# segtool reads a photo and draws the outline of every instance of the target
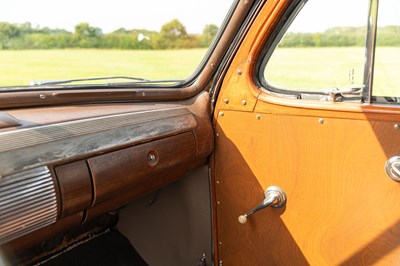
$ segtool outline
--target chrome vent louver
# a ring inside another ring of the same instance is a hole
[[[0,181],[0,245],[21,236],[55,222],[57,217],[57,202],[54,183],[50,172],[47,167],[40,167],[31,170],[3,177]]]

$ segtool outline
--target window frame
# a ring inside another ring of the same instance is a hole
[[[373,83],[375,63],[373,62],[372,68],[371,83],[371,88],[369,96],[369,103],[379,104],[383,104],[400,105],[400,97],[392,96],[374,96],[373,93]],[[376,44],[376,40],[378,35],[377,31],[378,27],[379,3],[379,0],[370,0],[370,5],[376,4],[377,6],[375,10],[370,14],[370,18],[369,22],[374,24],[375,27],[374,32],[374,37],[373,35],[374,40],[373,53],[373,59],[375,62]]]
[[[206,52],[198,64],[188,76],[182,80],[173,78],[164,80],[155,80],[147,83],[145,82],[119,82],[107,84],[106,83],[80,84],[69,83],[53,85],[27,85],[5,86],[0,85],[0,93],[8,92],[12,93],[17,92],[34,92],[40,90],[40,91],[69,90],[77,90],[98,89],[102,90],[111,89],[133,89],[137,88],[160,89],[164,88],[169,89],[183,89],[189,87],[194,84],[206,67],[208,62],[212,56],[227,28],[239,4],[240,0],[232,0],[231,4],[224,17],[216,35],[208,47]],[[70,78],[74,80],[74,77]]]
[[[278,46],[288,29],[308,0],[297,0],[292,2],[286,11],[283,17],[284,18],[274,29],[270,39],[266,43],[260,55],[254,74],[257,84],[262,91],[285,98],[301,99],[301,94],[330,96],[330,92],[316,91],[292,90],[286,89],[271,85],[265,78],[265,69],[272,55]],[[377,21],[379,0],[369,0],[368,7],[368,18],[365,49],[364,73],[360,103],[365,103],[369,104],[375,102],[375,99],[384,97],[376,97],[372,96],[373,90],[373,78],[375,63],[374,65],[376,42]]]
[[[157,87],[152,86],[143,86],[143,83],[133,85],[129,84],[125,87],[102,87],[98,85],[89,86],[77,85],[73,86],[69,85],[62,86],[52,85],[33,87],[20,87],[16,86],[11,90],[1,89],[0,98],[0,105],[3,110],[14,108],[40,107],[60,105],[85,104],[122,103],[132,103],[154,101],[188,100],[202,91],[214,91],[213,82],[218,75],[224,75],[219,72],[228,62],[225,60],[232,57],[236,50],[231,48],[239,44],[241,40],[240,34],[247,28],[252,21],[250,17],[253,16],[260,4],[264,2],[263,0],[248,0],[245,5],[241,4],[243,0],[234,0],[228,13],[230,14],[225,17],[226,26],[221,34],[220,40],[215,40],[215,47],[210,53],[209,57],[204,59],[204,63],[203,67],[195,78],[187,85],[181,85],[174,87],[168,87],[161,85]]]
[[[364,67],[364,86],[362,94],[362,101],[369,104],[372,100],[374,71],[375,61],[376,36],[377,34],[377,20],[378,12],[379,0],[370,0],[369,3],[368,21],[367,30],[366,48],[365,57],[366,59]]]
[[[291,24],[297,16],[308,0],[294,0],[289,6],[282,17],[282,18],[276,26],[271,35],[271,36],[266,43],[261,53],[258,61],[255,70],[255,79],[259,88],[264,91],[270,93],[275,94],[282,97],[287,97],[291,98],[295,97],[300,100],[300,95],[306,91],[299,90],[295,91],[273,86],[269,84],[265,78],[265,69],[272,55],[278,46]],[[313,94],[320,94],[322,93],[307,92]]]

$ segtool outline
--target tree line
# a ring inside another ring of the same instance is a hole
[[[295,33],[291,32],[287,33],[280,44],[281,47],[349,47],[353,46],[358,47],[364,47],[366,42],[366,27],[332,27],[323,32],[309,33]],[[383,27],[379,27],[377,31],[377,46],[400,46],[400,26],[387,26]]]
[[[4,22],[0,22],[0,50],[11,49],[47,49],[80,48],[123,49],[183,49],[208,47],[211,42],[217,33],[218,27],[212,24],[206,25],[201,34],[189,34],[183,24],[175,18],[162,26],[160,31],[151,31],[143,29],[129,29],[121,28],[107,34],[103,33],[101,29],[84,22],[75,26],[74,32],[70,32],[64,29],[51,29],[47,27],[33,27],[29,22],[21,24],[15,24]],[[365,39],[366,31],[365,27],[334,27],[323,32],[311,33],[287,33],[280,44],[281,47],[334,47],[365,46]],[[388,26],[378,28],[377,46],[400,46],[400,26]]]
[[[129,29],[121,28],[109,33],[105,34],[100,28],[92,26],[88,23],[84,22],[75,26],[74,32],[70,32],[64,29],[51,29],[47,27],[33,27],[29,22],[21,24],[15,24],[4,22],[0,22],[0,50],[13,49],[42,49],[87,48],[118,49],[175,49],[208,47],[218,31],[218,27],[212,24],[206,25],[202,34],[189,34],[184,26],[179,20],[175,19],[165,24],[164,24],[159,32],[142,29]]]

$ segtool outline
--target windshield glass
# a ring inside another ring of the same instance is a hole
[[[18,0],[2,0],[0,10],[0,86],[23,86],[39,84],[43,81],[54,81],[72,79],[85,79],[84,84],[103,84],[111,81],[90,79],[96,77],[133,77],[148,80],[183,80],[189,77],[200,63],[218,30],[231,4],[231,1],[214,0],[197,1],[193,0],[149,1],[135,1],[125,0],[103,1],[91,0],[79,1],[75,0],[61,1],[42,0],[38,1]],[[114,80],[110,82],[132,82],[132,80]]]

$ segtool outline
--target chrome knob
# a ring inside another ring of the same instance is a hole
[[[397,182],[400,182],[400,156],[393,156],[386,162],[385,166],[386,174],[393,180]]]
[[[239,223],[244,224],[247,222],[247,218],[254,213],[260,210],[270,206],[270,207],[277,208],[283,207],[286,203],[286,195],[284,191],[280,188],[276,186],[271,186],[266,189],[264,194],[265,198],[261,204],[260,204],[250,211],[244,214],[239,216],[238,219]]]

